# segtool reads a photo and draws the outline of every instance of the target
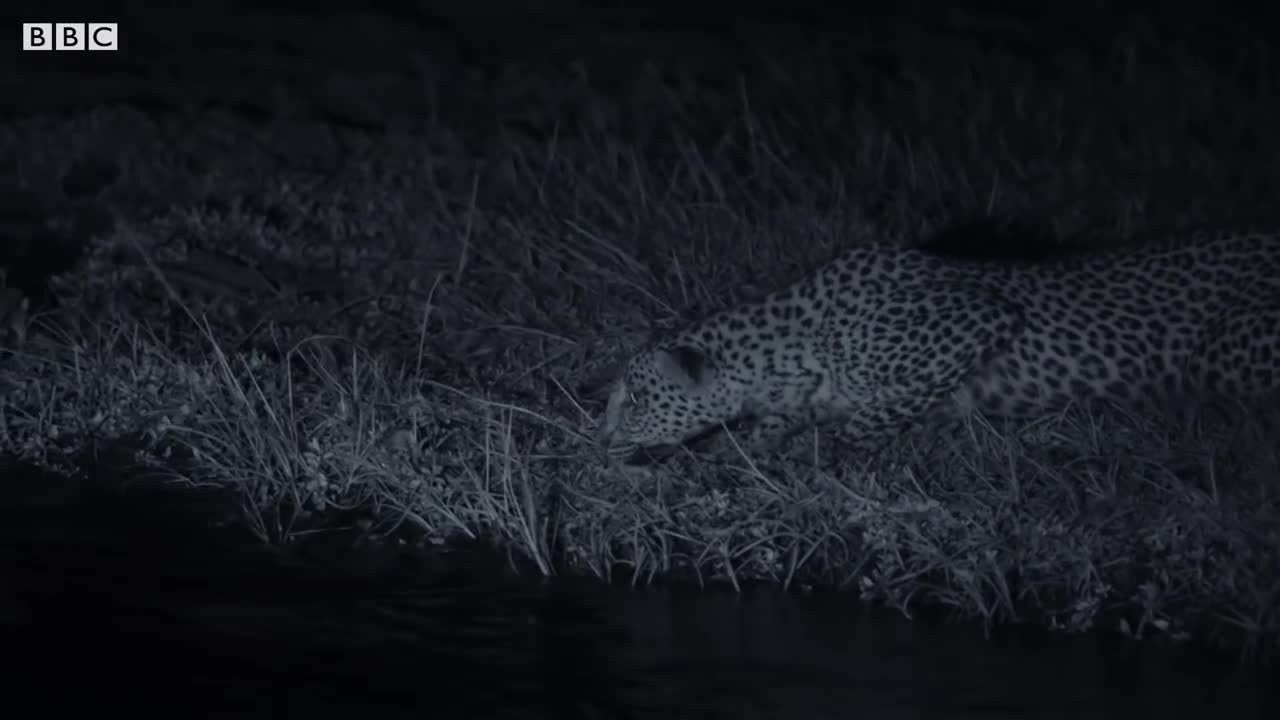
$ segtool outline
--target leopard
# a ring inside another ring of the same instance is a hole
[[[1280,387],[1280,232],[1196,229],[1097,249],[1009,263],[890,240],[861,242],[803,277],[755,301],[729,307],[651,339],[625,361],[610,390],[595,438],[610,460],[638,463],[736,424],[747,424],[746,446],[767,451],[804,428],[834,425],[841,440],[852,448],[874,453],[899,434],[929,423],[981,414],[998,419],[1028,418],[1073,404],[1098,401],[1131,404],[1189,397],[1249,399],[1271,397]]]

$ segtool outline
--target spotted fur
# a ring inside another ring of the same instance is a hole
[[[613,457],[631,456],[635,450],[673,446],[733,420],[754,419],[751,441],[763,446],[809,424],[841,421],[848,441],[873,448],[918,420],[938,416],[956,418],[975,411],[998,417],[1024,417],[1068,403],[1101,399],[1123,401],[1189,395],[1250,399],[1280,389],[1280,234],[1248,233],[1196,233],[1136,247],[1030,263],[977,261],[924,249],[876,243],[854,248],[810,276],[759,301],[723,311],[649,344],[630,359],[610,396],[598,437]]]

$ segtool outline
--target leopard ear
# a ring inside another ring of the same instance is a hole
[[[680,385],[687,390],[696,390],[705,386],[714,379],[715,369],[710,357],[702,350],[688,346],[676,346],[656,350],[657,368],[664,377]]]

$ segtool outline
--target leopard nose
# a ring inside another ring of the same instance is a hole
[[[601,449],[607,449],[614,434],[615,428],[610,426],[607,422],[601,422],[595,433],[595,442]]]

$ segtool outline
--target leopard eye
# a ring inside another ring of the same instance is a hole
[[[639,402],[642,396],[639,392],[635,391],[628,392],[628,399],[631,404],[635,405],[639,404]]]

